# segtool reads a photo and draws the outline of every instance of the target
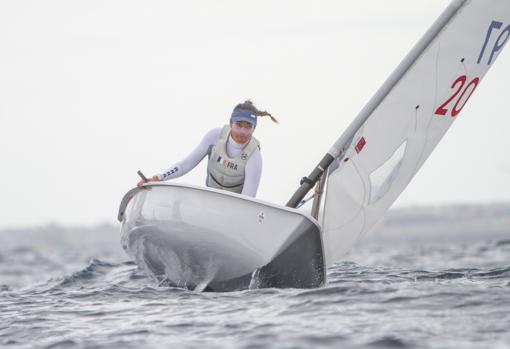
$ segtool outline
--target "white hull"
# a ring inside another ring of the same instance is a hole
[[[176,286],[223,291],[237,290],[252,287],[288,287],[305,288],[322,286],[325,281],[325,273],[321,229],[313,218],[294,209],[265,203],[255,199],[214,189],[175,184],[158,183],[148,185],[143,189],[134,189],[125,195],[120,209],[119,218],[122,222],[122,246],[138,265],[160,281]]]

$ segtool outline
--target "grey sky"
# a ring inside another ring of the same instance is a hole
[[[0,159],[2,163],[0,179],[4,186],[0,203],[0,227],[55,222],[70,224],[91,224],[114,221],[119,200],[137,181],[136,170],[141,168],[148,176],[161,171],[190,152],[208,129],[225,124],[235,103],[251,97],[261,108],[266,108],[280,120],[280,126],[262,119],[255,134],[262,142],[264,168],[258,198],[283,204],[295,190],[300,178],[308,173],[410,49],[448,4],[448,0],[408,1],[217,1],[4,1],[0,2]],[[510,136],[510,121],[506,113],[510,106],[506,84],[510,76],[510,55],[507,48],[502,54],[453,126],[396,205],[510,201]],[[205,169],[203,164],[178,182],[203,184]]]

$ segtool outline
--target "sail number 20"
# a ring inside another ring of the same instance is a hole
[[[462,75],[455,80],[451,87],[454,92],[449,99],[442,104],[435,112],[436,115],[441,116],[447,115],[449,111],[448,107],[456,98],[456,102],[451,110],[451,116],[454,117],[458,115],[477,87],[480,80],[477,76],[467,84],[468,79],[466,75]],[[503,23],[498,21],[493,20],[489,26],[486,37],[477,61],[477,65],[481,63],[485,56],[487,47],[492,40],[494,31],[500,31],[491,50],[486,64],[489,65],[493,62],[495,56],[504,46],[510,37],[510,25],[501,31],[503,27]]]
[[[453,95],[436,110],[435,113],[436,115],[443,116],[447,114],[449,110],[447,108],[450,103],[460,94],[451,110],[451,116],[454,117],[458,115],[473,93],[478,85],[479,81],[478,77],[473,79],[467,84],[467,75],[462,75],[456,79],[451,88],[455,91]]]

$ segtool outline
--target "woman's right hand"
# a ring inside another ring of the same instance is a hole
[[[147,183],[148,182],[159,182],[160,180],[158,176],[153,176],[152,178],[148,179]],[[140,180],[137,184],[138,187],[140,188],[144,187],[143,186],[146,182],[144,180]]]

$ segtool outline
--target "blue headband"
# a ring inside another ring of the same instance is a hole
[[[238,108],[235,108],[232,113],[231,120],[231,121],[235,122],[240,121],[245,121],[255,126],[257,125],[257,119],[256,112],[250,110]]]

